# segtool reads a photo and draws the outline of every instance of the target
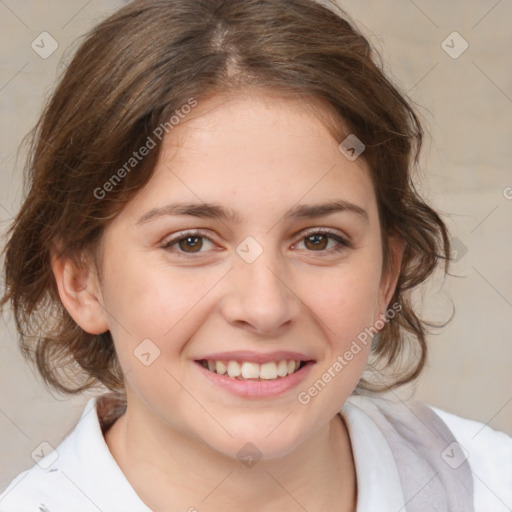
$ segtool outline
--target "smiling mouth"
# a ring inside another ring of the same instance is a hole
[[[238,380],[250,380],[269,381],[282,379],[292,374],[297,372],[306,365],[309,361],[287,360],[282,360],[260,364],[252,362],[199,360],[198,363],[211,372]]]

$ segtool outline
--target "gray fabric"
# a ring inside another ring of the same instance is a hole
[[[405,500],[405,510],[395,512],[474,512],[473,479],[471,469],[463,451],[450,430],[437,414],[425,404],[416,400],[406,400],[382,398],[373,396],[354,395],[348,400],[352,404],[361,409],[371,417],[383,434],[390,446],[397,465]]]

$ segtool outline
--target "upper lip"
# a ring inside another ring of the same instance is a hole
[[[233,361],[252,362],[261,364],[283,360],[306,361],[314,360],[311,357],[299,352],[285,351],[278,351],[267,353],[262,353],[251,351],[232,351],[228,352],[223,352],[213,353],[194,359],[198,361],[202,360],[219,361]]]

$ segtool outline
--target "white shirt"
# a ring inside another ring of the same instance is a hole
[[[20,473],[0,496],[0,512],[152,512],[138,496],[127,480],[111,454],[103,436],[96,410],[97,398],[92,398],[87,404],[79,421],[74,429],[55,451],[49,453],[30,469]],[[398,470],[390,446],[377,426],[365,412],[349,399],[340,411],[348,427],[355,462],[358,491],[357,512],[406,512]],[[512,438],[481,423],[459,417],[436,408],[432,408],[446,424],[459,444],[468,452],[468,460],[473,474],[475,512],[512,512]]]

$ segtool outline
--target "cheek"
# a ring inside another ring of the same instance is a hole
[[[297,398],[301,408],[305,407],[311,417],[321,418],[325,422],[336,413],[355,388],[366,366],[371,346],[379,290],[380,270],[379,263],[373,259],[359,265],[351,265],[316,280],[319,285],[306,303],[318,319],[317,325],[321,327],[326,342],[325,349],[325,356],[316,369],[314,378],[310,381],[309,386],[301,389]]]
[[[186,394],[179,384],[183,380],[179,366],[184,348],[193,334],[201,326],[200,316],[204,314],[204,304],[202,300],[217,279],[213,276],[204,279],[192,278],[192,273],[185,270],[171,269],[163,265],[148,265],[139,258],[125,255],[122,266],[104,265],[110,272],[105,283],[105,306],[111,317],[110,328],[119,361],[128,384],[150,408],[155,404],[167,404],[171,395],[174,404],[190,405]]]
[[[328,272],[320,272],[316,276],[304,274],[301,278],[301,288],[304,294],[302,298],[305,302],[321,320],[320,325],[324,326],[326,334],[338,344],[344,344],[350,339],[356,336],[365,328],[371,326],[374,320],[379,293],[380,269],[378,262],[370,260],[362,260],[359,264],[341,266]],[[307,295],[305,290],[312,290]]]
[[[182,351],[193,334],[200,328],[206,314],[205,308],[210,307],[208,293],[222,277],[226,270],[212,269],[205,271],[195,268],[174,268],[161,262],[148,264],[142,252],[126,253],[122,256],[112,251],[104,263],[105,277],[103,292],[104,305],[110,316],[109,326],[116,348],[121,365],[126,374],[131,368],[138,373],[142,368],[135,356],[143,349],[138,347],[143,343],[142,347],[147,347],[153,358],[155,353],[159,356],[151,366],[156,367],[170,356],[174,359],[180,359]]]
[[[210,275],[205,273],[202,277],[194,273],[195,269],[186,269],[172,268],[164,263],[149,262],[143,253],[127,254],[123,256],[112,253],[110,259],[104,264],[106,277],[103,295],[106,307],[112,316],[117,315],[119,321],[125,324],[128,331],[132,330],[144,335],[151,334],[160,338],[168,331],[204,296],[209,287]]]

